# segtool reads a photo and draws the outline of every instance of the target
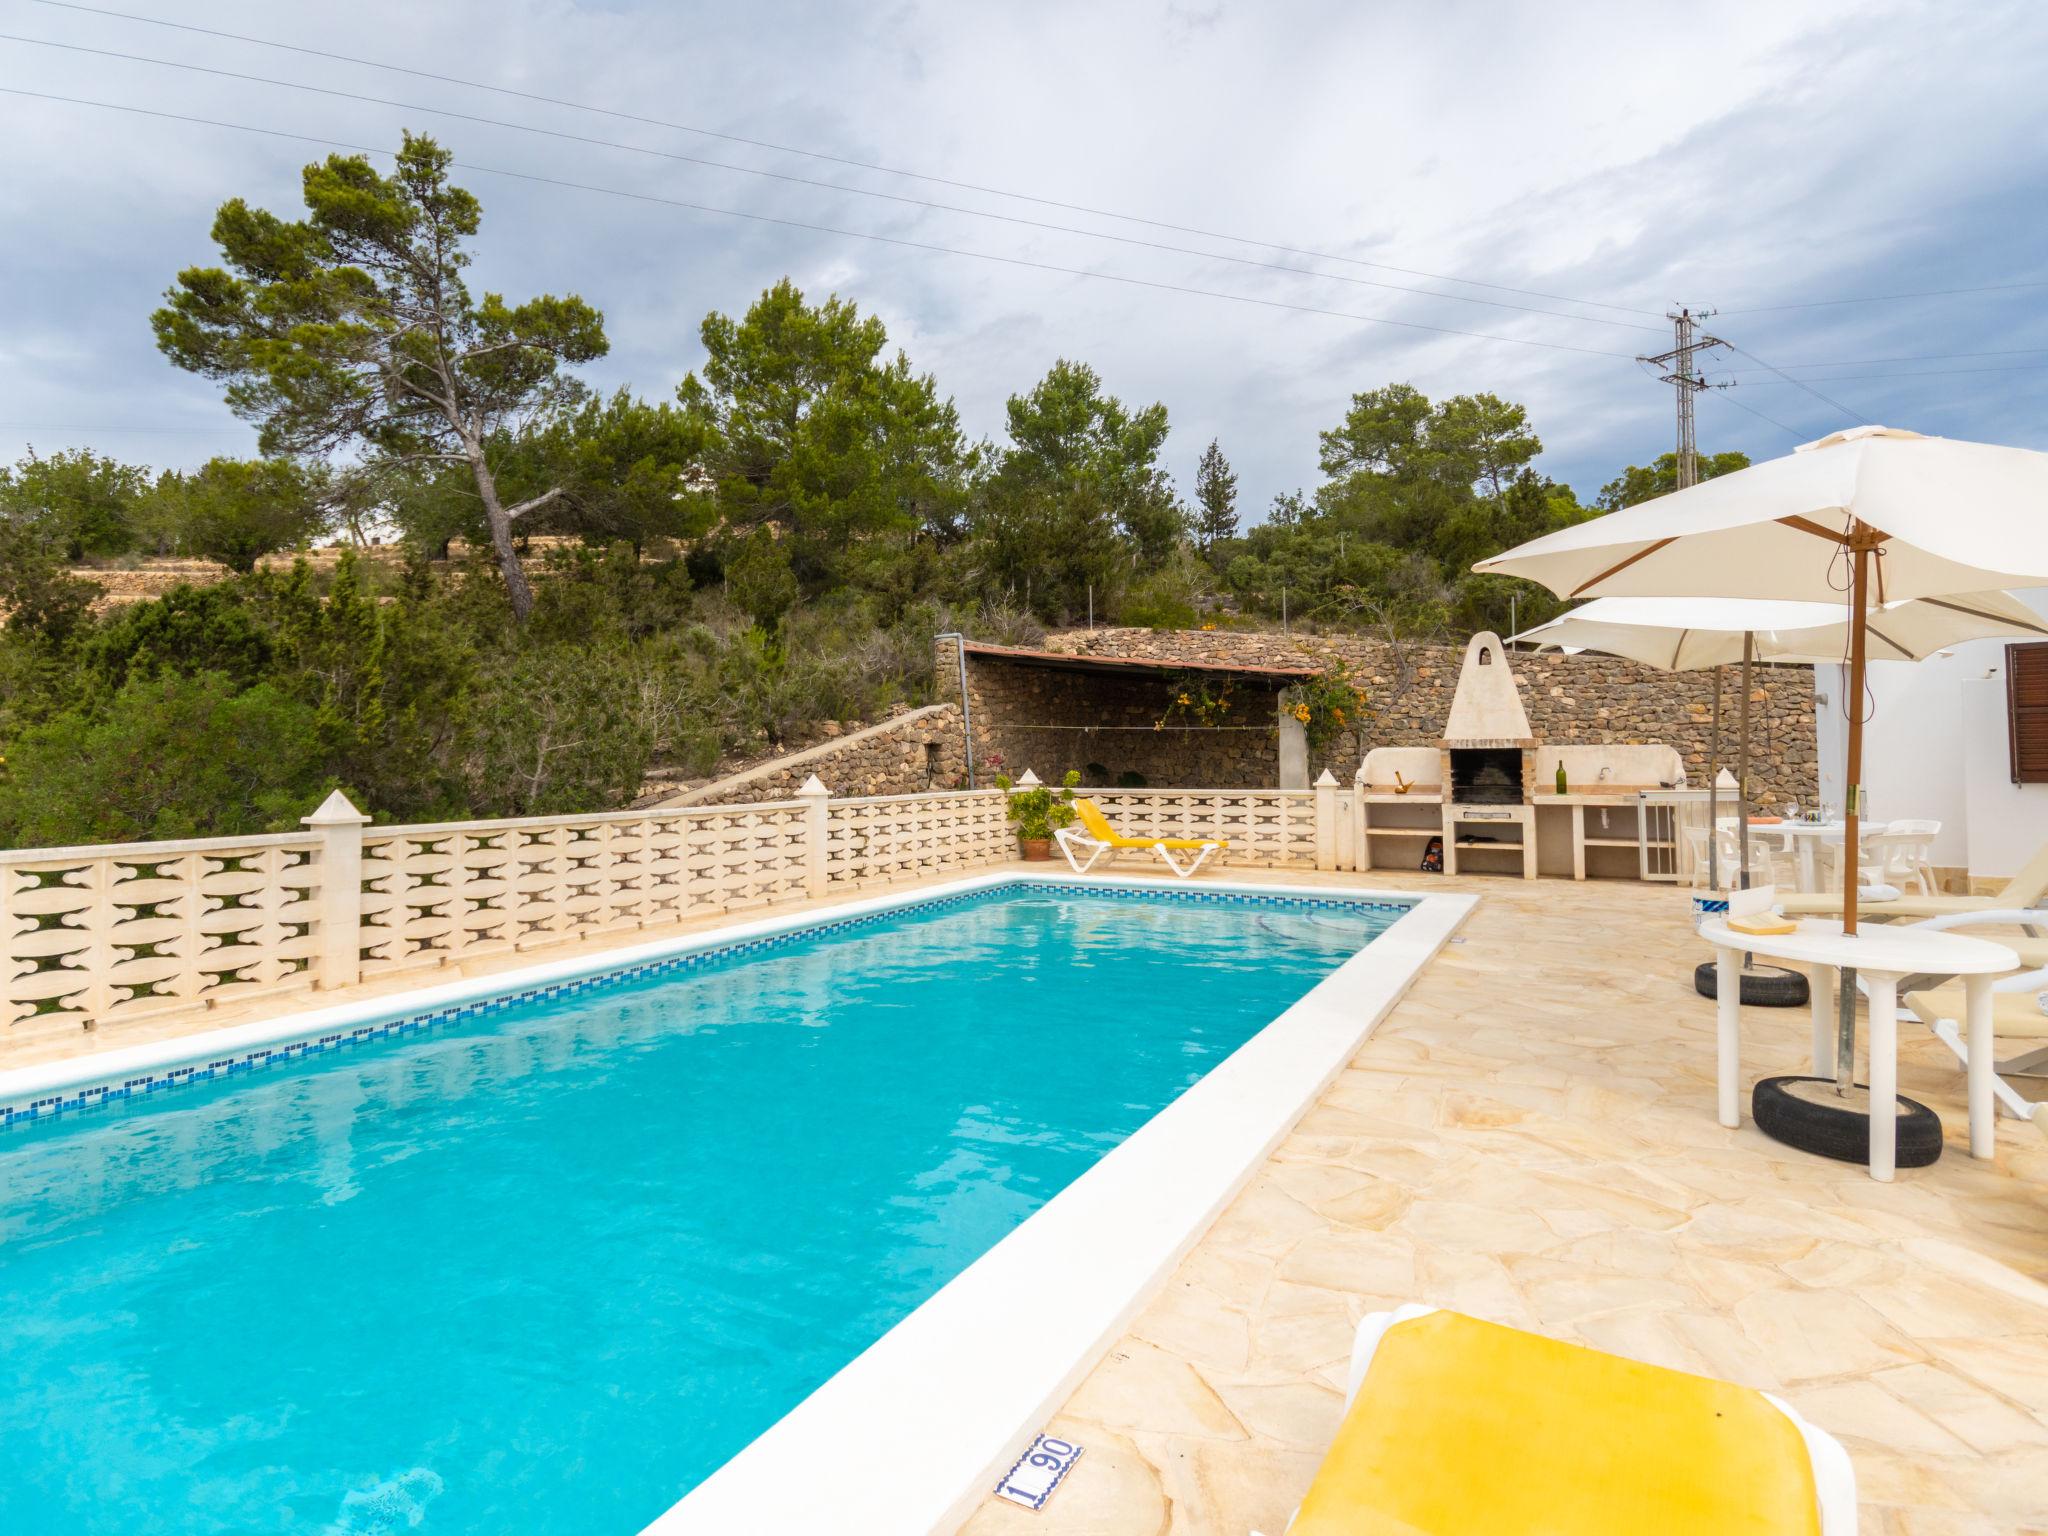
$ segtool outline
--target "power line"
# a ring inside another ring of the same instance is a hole
[[[1862,425],[1867,418],[1813,387],[1807,382],[1788,373],[1753,353],[1733,343],[1724,343],[1730,350],[1753,361],[1785,381],[1798,387],[1831,407],[1855,424]]]
[[[1757,410],[1736,398],[1734,394],[1726,390],[1715,390],[1715,397],[1735,406],[1760,420],[1779,429],[1797,441],[1805,438],[1806,434],[1792,428],[1761,411]]]
[[[2048,348],[2014,348],[1984,351],[1900,356],[1883,358],[1800,363],[1781,365],[1787,369],[1803,369],[1875,366],[1904,363],[1974,359],[1991,357],[2048,355]]]
[[[1312,278],[1627,329],[1656,330],[1635,322],[1583,315],[1500,300],[1437,291],[1137,238],[793,175],[528,124],[322,86],[78,44],[0,33],[0,41],[50,48],[282,88],[453,119],[802,186],[1064,234]]]
[[[241,429],[242,423],[212,427],[134,426],[127,425],[95,426],[75,424],[38,424],[18,423],[0,423],[0,430],[28,432],[71,432],[101,434],[129,433],[140,434],[173,434],[210,435]]]
[[[1809,382],[1866,381],[1942,376],[2041,371],[2048,368],[2048,362],[2041,363],[1969,368],[1896,371],[1889,373],[1866,373],[1806,376]],[[1772,385],[1788,382],[1783,379],[1747,379],[1731,376],[1715,383],[1762,385]]]
[[[1551,341],[1460,329],[1098,271],[727,208],[623,189],[460,161],[450,161],[455,169],[686,210],[1062,275],[1094,279],[1130,286],[1442,335],[1484,340],[1628,361],[1633,355]],[[392,151],[313,135],[128,105],[0,86],[0,94],[57,102],[255,134],[390,158]]]
[[[1723,310],[1725,314],[1761,314],[1808,308],[1904,301],[1927,298],[2019,291],[2048,287],[2048,279],[1965,287],[1791,302]],[[54,0],[38,0],[38,3],[54,3]]]
[[[1398,266],[1256,238],[1202,229],[1127,213],[898,168],[887,165],[656,118],[587,103],[261,37],[62,0],[32,0],[47,7],[144,24],[405,75],[771,151],[814,159],[858,169],[1150,227],[1175,233],[1257,246],[1287,254],[1536,298],[1647,316],[1657,316],[1657,311]]]

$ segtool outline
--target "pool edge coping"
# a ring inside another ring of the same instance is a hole
[[[1226,1058],[646,1527],[642,1536],[868,1530],[953,1536],[1036,1433],[1052,1418],[1360,1048],[1479,902],[1476,894],[1391,891],[1360,885],[1204,880],[1195,889],[1256,894],[1399,901],[1409,909]],[[1112,876],[1078,883],[1185,892],[1189,884],[1155,877]],[[1076,883],[1064,873],[1007,872],[989,883]]]
[[[184,1074],[198,1064],[227,1069],[224,1057],[277,1056],[279,1064],[323,1054],[326,1043],[354,1044],[398,1032],[390,1026],[415,1021],[426,1028],[455,1011],[600,980],[698,954],[744,948],[748,945],[1022,884],[1081,885],[1188,892],[1190,885],[1144,877],[1076,877],[1052,871],[1000,869],[845,900],[824,900],[757,918],[742,918],[697,931],[388,992],[322,1007],[290,1009],[273,1016],[0,1070],[0,1132],[19,1124],[52,1123],[129,1097],[117,1090],[107,1100],[33,1113],[52,1096],[120,1088],[134,1078]],[[1332,899],[1327,891],[1244,881],[1204,880],[1192,889],[1247,895],[1264,893]],[[1418,898],[1405,893],[1344,888],[1343,899],[1374,898],[1411,907]],[[235,1075],[227,1070],[197,1072],[196,1082]]]

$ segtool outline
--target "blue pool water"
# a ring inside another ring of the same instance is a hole
[[[664,974],[623,979],[392,1041],[0,1134],[0,1533],[505,1533],[631,1536],[1393,920],[1399,911],[1053,893],[1010,888]]]

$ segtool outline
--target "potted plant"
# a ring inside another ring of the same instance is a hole
[[[1077,817],[1072,805],[1074,788],[1081,782],[1077,769],[1066,772],[1058,791],[1037,781],[1026,771],[1024,787],[1018,787],[1005,775],[997,775],[997,786],[1008,793],[1008,819],[1016,824],[1021,854],[1027,860],[1049,860],[1052,856],[1053,835],[1056,829],[1072,824]]]

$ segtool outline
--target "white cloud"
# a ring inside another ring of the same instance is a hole
[[[711,307],[736,312],[779,276],[853,297],[958,398],[969,431],[1000,435],[1003,402],[1062,355],[1088,359],[1126,399],[1171,407],[1173,467],[1184,489],[1211,435],[1239,465],[1249,505],[1315,479],[1315,440],[1357,390],[1405,378],[1434,395],[1488,389],[1526,403],[1549,449],[1544,466],[1588,493],[1617,468],[1669,447],[1670,394],[1624,358],[1661,347],[1656,314],[1673,298],[1732,311],[1714,324],[1772,362],[1849,360],[2048,345],[2039,290],[1947,301],[1736,315],[1738,305],[2038,277],[2048,161],[2033,86],[2048,59],[2048,33],[2031,6],[1800,6],[1141,7],[757,6],[727,13],[521,0],[422,7],[364,0],[345,14],[220,1],[181,9],[179,18],[1097,208],[1409,267],[1641,307],[1646,331],[1389,292],[881,202],[276,88],[0,43],[0,83],[384,145],[403,124],[433,131],[469,162],[1094,271],[1616,352],[1596,358],[1229,303],[468,174],[487,209],[478,280],[512,294],[573,289],[604,309],[615,347],[596,379],[663,393],[700,359],[696,327]],[[289,211],[311,145],[0,96],[11,174],[0,181],[1,450],[75,435],[23,428],[93,426],[99,447],[165,464],[248,448],[211,387],[170,370],[150,345],[146,316],[179,265],[205,257],[211,209],[233,194]],[[885,175],[350,65],[27,5],[16,31],[438,106],[1023,217],[1293,264],[1298,257]],[[2047,370],[1819,384],[1859,412],[1925,428],[2047,446]],[[1770,453],[1841,423],[1827,405],[1735,358],[1742,402],[1787,424],[1791,436],[1712,396],[1701,411],[1703,442]],[[1326,272],[1430,288],[1444,284],[1327,262]]]

